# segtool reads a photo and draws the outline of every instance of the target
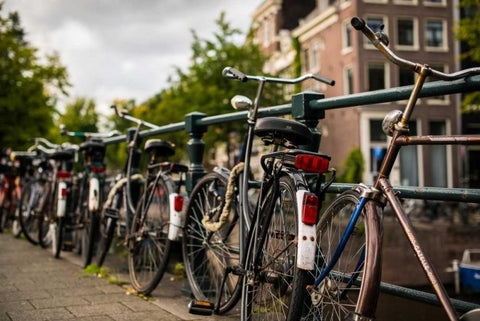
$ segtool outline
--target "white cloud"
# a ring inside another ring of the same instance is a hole
[[[167,78],[172,75],[174,66],[186,67],[189,62],[191,38],[191,29],[195,29],[198,35],[203,38],[209,38],[215,29],[214,21],[219,17],[221,11],[225,11],[229,22],[235,27],[246,31],[250,25],[251,15],[262,0],[144,0],[130,1],[108,0],[6,0],[4,11],[14,10],[19,12],[22,24],[27,32],[27,40],[43,52],[57,51],[63,64],[67,67],[73,87],[70,91],[72,97],[83,96],[95,99],[100,111],[109,113],[109,105],[115,98],[134,99],[139,103],[158,92],[167,85]]]

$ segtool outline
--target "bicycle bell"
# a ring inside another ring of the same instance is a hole
[[[403,112],[399,110],[391,110],[385,117],[382,123],[382,129],[385,134],[389,136],[393,136],[394,128],[395,130],[395,125],[400,121],[402,116],[403,116]]]

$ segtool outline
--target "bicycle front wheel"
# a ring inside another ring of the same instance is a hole
[[[65,218],[63,217],[58,217],[56,221],[55,222],[51,224],[52,236],[52,251],[55,258],[59,258],[60,257],[60,253],[62,249],[64,241],[65,229]]]
[[[31,181],[26,184],[23,189],[19,206],[19,215],[18,219],[20,224],[21,229],[27,240],[34,245],[38,245],[38,221],[39,215],[37,211],[39,207],[39,203],[42,197],[44,190],[44,186],[36,181]]]
[[[345,320],[352,316],[357,306],[364,273],[364,259],[367,235],[367,228],[365,210],[363,210],[356,223],[353,231],[343,251],[333,269],[325,278],[320,285],[310,292],[304,301],[304,316],[306,320]],[[359,200],[359,193],[355,191],[347,191],[338,196],[323,213],[317,226],[317,250],[315,270],[311,278],[318,277],[331,260],[343,236],[345,230]]]
[[[133,287],[137,292],[147,295],[151,293],[156,287],[160,281],[166,269],[170,252],[170,241],[168,238],[168,232],[170,220],[169,201],[169,195],[174,191],[171,180],[165,177],[160,177],[157,182],[151,182],[140,200],[132,223],[132,227],[128,239],[128,245],[129,253],[128,258],[130,279]]]
[[[246,264],[248,277],[244,282],[242,301],[242,312],[245,320],[298,320],[302,309],[294,308],[301,303],[293,300],[301,297],[301,293],[305,291],[307,272],[296,267],[296,246],[298,211],[297,207],[296,192],[304,187],[296,185],[293,179],[286,175],[279,178],[279,193],[274,196],[271,189],[264,199],[261,216],[271,215],[269,224],[261,219],[260,224],[268,224],[268,230],[264,231],[258,226],[253,228],[259,228],[258,235],[265,235],[263,243],[252,241],[249,247],[249,252]],[[273,209],[268,209],[270,202],[274,202]],[[270,199],[275,196],[275,200]]]
[[[213,232],[206,229],[202,222],[204,217],[209,216],[213,222],[217,222],[225,204],[225,195],[227,187],[227,179],[217,173],[213,172],[202,178],[195,186],[191,194],[185,218],[183,246],[183,257],[187,276],[192,293],[197,300],[208,301],[215,304],[215,312],[219,314],[225,313],[234,307],[240,297],[240,283],[241,277],[237,274],[232,273],[232,268],[239,266],[240,262],[240,239],[239,218],[235,199],[227,221],[217,231]]]

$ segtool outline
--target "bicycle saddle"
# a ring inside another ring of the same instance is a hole
[[[96,150],[102,151],[106,149],[105,145],[103,142],[95,141],[87,141],[80,144],[80,150],[89,152],[90,151],[98,151]]]
[[[71,160],[74,158],[74,154],[73,151],[69,150],[58,150],[60,151],[56,151],[50,155],[48,155],[48,158],[58,161],[66,161]]]
[[[254,133],[268,143],[272,143],[276,139],[286,140],[295,145],[305,145],[311,143],[313,140],[313,136],[308,127],[303,124],[296,121],[282,118],[269,117],[258,119]]]
[[[159,139],[151,139],[146,141],[144,148],[147,153],[152,153],[157,157],[166,157],[174,155],[175,151],[175,149],[174,145],[166,141]]]

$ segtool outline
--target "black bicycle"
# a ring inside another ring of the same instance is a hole
[[[319,209],[319,199],[324,190],[319,183],[313,190],[307,182],[306,173],[313,173],[321,183],[323,174],[327,172],[330,158],[326,155],[297,149],[313,142],[313,135],[306,125],[292,120],[270,117],[257,119],[261,97],[265,83],[295,84],[310,78],[332,85],[334,81],[312,74],[294,79],[286,79],[245,75],[234,68],[226,67],[223,72],[224,77],[244,81],[257,81],[259,85],[254,104],[245,96],[236,96],[231,100],[235,109],[248,109],[248,130],[240,163],[230,171],[222,168],[216,168],[200,180],[191,193],[185,219],[183,252],[186,271],[190,287],[197,301],[190,302],[190,311],[194,313],[208,313],[210,308],[216,313],[222,314],[233,308],[241,296],[242,308],[242,320],[291,319],[296,319],[301,311],[289,303],[296,291],[305,291],[304,286],[309,269],[313,269],[317,214]],[[249,176],[254,134],[261,137],[265,145],[271,146],[271,152],[261,156],[260,162],[263,172],[255,207],[248,193],[252,186]]]

